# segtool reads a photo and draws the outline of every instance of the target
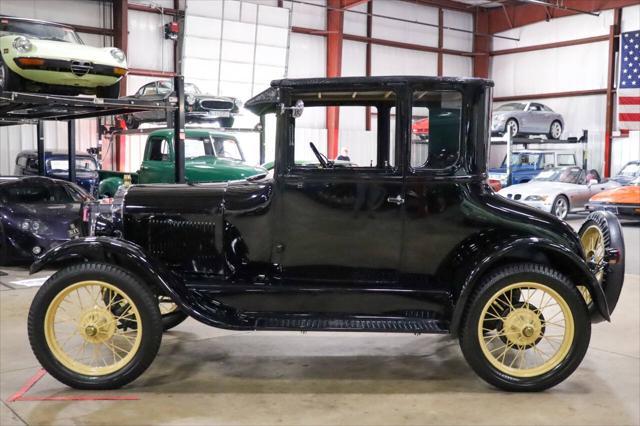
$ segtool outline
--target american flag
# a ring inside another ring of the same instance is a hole
[[[620,54],[620,64],[619,68],[620,72],[618,89],[617,93],[618,97],[618,124],[620,129],[636,130],[640,130],[640,30],[622,33],[620,41],[621,45]]]

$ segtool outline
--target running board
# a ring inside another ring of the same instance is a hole
[[[358,331],[404,333],[414,333],[418,334],[423,333],[449,333],[448,322],[442,320],[428,319],[402,318],[387,318],[383,319],[369,318],[364,319],[362,318],[290,318],[265,317],[261,318],[256,318],[255,328],[258,330],[283,330],[306,331]]]

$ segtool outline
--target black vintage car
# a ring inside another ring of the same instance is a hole
[[[82,207],[93,198],[79,186],[71,182],[43,177],[0,177],[0,265],[5,265],[11,262],[31,262],[46,250],[74,238],[86,236],[86,230],[83,222]]]
[[[185,97],[185,123],[198,123],[217,124],[223,128],[231,128],[241,105],[240,101],[234,98],[211,95],[202,93],[194,83],[184,83]],[[172,81],[155,81],[144,85],[133,95],[121,99],[140,99],[152,101],[164,101],[175,95]],[[166,112],[159,110],[130,113],[125,116],[125,122],[130,129],[137,129],[142,123],[155,122],[166,122]]]
[[[578,367],[589,346],[591,323],[609,319],[621,292],[624,270],[624,245],[618,220],[608,213],[593,213],[578,234],[554,216],[501,197],[488,187],[486,169],[492,82],[486,80],[425,77],[355,78],[280,80],[246,104],[254,113],[277,115],[276,157],[273,171],[241,181],[211,184],[137,185],[119,191],[111,205],[92,212],[93,237],[76,240],[50,250],[31,266],[33,273],[59,259],[70,264],[47,280],[32,302],[28,326],[31,345],[39,361],[55,377],[72,387],[94,389],[114,388],[131,382],[149,366],[158,351],[164,327],[157,298],[170,298],[182,313],[214,327],[239,330],[359,331],[413,333],[448,333],[458,337],[464,356],[475,371],[489,383],[509,391],[543,390],[563,381]],[[303,111],[332,107],[372,109],[377,117],[374,146],[352,151],[350,166],[337,167],[295,127]],[[431,118],[428,151],[411,143],[411,118],[416,108]],[[92,298],[91,303],[77,304],[84,297]],[[315,162],[301,161],[313,154]]]

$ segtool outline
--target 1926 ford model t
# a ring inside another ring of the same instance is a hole
[[[32,265],[32,273],[58,261],[66,265],[48,280],[33,299],[28,324],[30,341],[37,358],[53,376],[72,387],[94,389],[116,388],[132,381],[150,365],[160,345],[163,330],[190,316],[213,327],[243,330],[358,331],[428,333],[449,333],[458,337],[465,358],[478,375],[495,386],[511,391],[547,389],[568,377],[582,361],[589,344],[591,323],[609,319],[621,292],[624,273],[624,245],[620,226],[615,216],[602,212],[591,214],[577,235],[570,226],[550,215],[495,195],[485,181],[490,124],[491,82],[486,80],[419,77],[355,78],[280,80],[245,104],[257,114],[276,114],[275,170],[246,180],[211,184],[137,185],[120,189],[112,204],[91,210],[94,236],[75,240],[51,249]],[[368,138],[352,141],[350,163],[329,161],[306,136],[304,116],[338,106],[347,118],[351,108],[370,108],[376,118]],[[412,117],[429,116],[429,143],[411,140]],[[174,310],[160,310],[172,302]]]

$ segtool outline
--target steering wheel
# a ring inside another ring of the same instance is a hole
[[[321,154],[313,142],[309,143],[311,149],[323,168],[328,168],[329,164],[328,160]]]

